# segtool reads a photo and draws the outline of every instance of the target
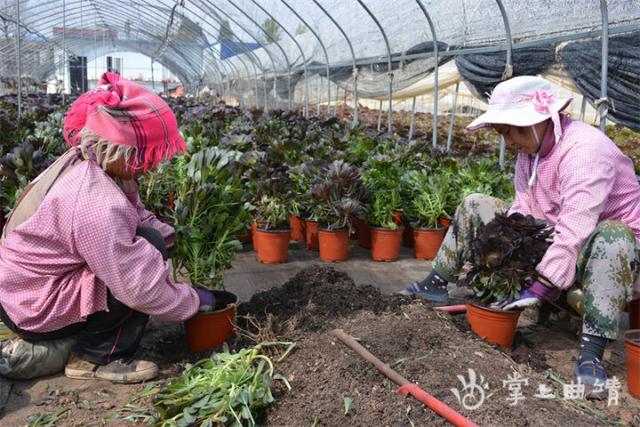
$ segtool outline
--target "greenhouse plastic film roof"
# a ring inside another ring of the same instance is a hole
[[[0,0],[0,19],[2,24],[0,77],[5,84],[15,84],[19,57],[20,75],[28,81],[41,82],[51,79],[64,61],[79,56],[91,59],[116,51],[129,51],[143,53],[172,71],[190,92],[206,86],[244,98],[246,94],[257,103],[260,96],[271,99],[281,107],[310,102],[309,79],[316,73],[344,90],[353,92],[357,77],[358,93],[361,97],[389,99],[389,91],[414,96],[422,90],[431,92],[440,82],[425,85],[420,83],[433,73],[436,63],[443,64],[458,55],[459,78],[469,82],[480,96],[503,78],[513,74],[539,73],[549,69],[564,71],[568,79],[590,78],[565,69],[575,66],[584,69],[580,61],[593,60],[592,70],[598,72],[602,11],[606,6],[608,29],[613,38],[619,33],[638,34],[640,26],[640,2],[633,0],[543,0],[532,2],[509,0],[401,0],[392,2],[377,0],[308,0],[114,1],[86,0],[28,1]],[[587,46],[594,54],[580,57],[562,54],[568,44],[596,40]],[[630,80],[617,84],[618,90],[634,89],[636,96],[639,88],[637,68],[618,77]],[[640,57],[638,43],[628,44],[629,52],[622,52],[620,62],[635,66]],[[599,94],[588,88],[598,87],[599,74],[589,83],[572,82],[595,103]],[[506,53],[509,43],[513,43],[513,72],[508,71]],[[325,85],[326,96],[337,97],[337,90]],[[625,117],[640,117],[633,111],[627,111]],[[438,57],[434,51],[434,34],[437,41]]]

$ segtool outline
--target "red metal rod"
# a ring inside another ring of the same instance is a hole
[[[444,403],[428,393],[415,384],[411,383],[397,372],[381,361],[372,354],[361,345],[352,337],[340,329],[335,329],[331,333],[346,345],[357,353],[367,361],[375,366],[382,373],[397,384],[401,386],[397,392],[403,396],[410,394],[438,414],[457,427],[477,427],[479,426]]]
[[[466,305],[462,304],[464,305],[460,305],[444,306],[436,307],[433,309],[440,311],[450,313],[450,314],[463,313],[467,311]]]

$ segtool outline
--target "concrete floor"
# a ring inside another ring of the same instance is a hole
[[[402,247],[399,259],[395,262],[378,262],[371,260],[370,251],[358,246],[356,241],[352,241],[349,258],[346,262],[336,263],[326,263],[320,260],[318,252],[307,250],[303,243],[291,242],[289,249],[289,261],[283,264],[273,265],[262,264],[257,259],[257,253],[253,251],[249,243],[242,252],[236,255],[233,268],[225,272],[224,276],[226,289],[239,295],[241,301],[246,301],[255,293],[283,284],[301,270],[311,265],[318,264],[330,265],[346,273],[358,284],[368,284],[376,286],[386,293],[392,293],[403,288],[412,282],[423,278],[430,272],[432,263],[430,261],[418,260],[414,258],[413,249]]]

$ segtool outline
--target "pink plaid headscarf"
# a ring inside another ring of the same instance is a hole
[[[80,96],[73,104],[67,114],[64,123],[64,137],[68,144],[75,147],[87,143],[87,139],[92,139],[91,144],[104,142],[126,148],[131,154],[130,164],[133,169],[147,171],[156,167],[162,160],[169,159],[177,153],[186,151],[186,144],[179,131],[175,116],[165,101],[149,90],[127,80],[116,73],[106,72],[101,76],[97,87]]]

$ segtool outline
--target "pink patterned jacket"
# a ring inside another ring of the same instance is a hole
[[[175,235],[173,228],[159,221],[141,205],[137,192],[127,196],[105,172],[92,162],[84,161],[60,178],[52,187],[33,216],[10,233],[0,245],[0,301],[12,321],[20,328],[34,332],[48,332],[81,321],[94,312],[107,310],[107,289],[120,301],[132,308],[166,321],[183,321],[196,313],[199,305],[198,294],[187,284],[171,283],[169,265],[151,244],[135,235],[136,226],[153,227],[160,231],[170,247]]]
[[[545,221],[556,228],[554,240],[536,270],[562,290],[574,284],[577,258],[581,248],[598,224],[606,220],[616,220],[628,224],[638,240],[640,236],[640,186],[636,178],[633,162],[607,137],[593,126],[562,116],[562,137],[555,145],[552,125],[547,129],[540,151],[540,158],[533,187],[528,187],[534,161],[533,156],[521,153],[517,157],[515,176],[516,199],[510,211],[530,214]]]

